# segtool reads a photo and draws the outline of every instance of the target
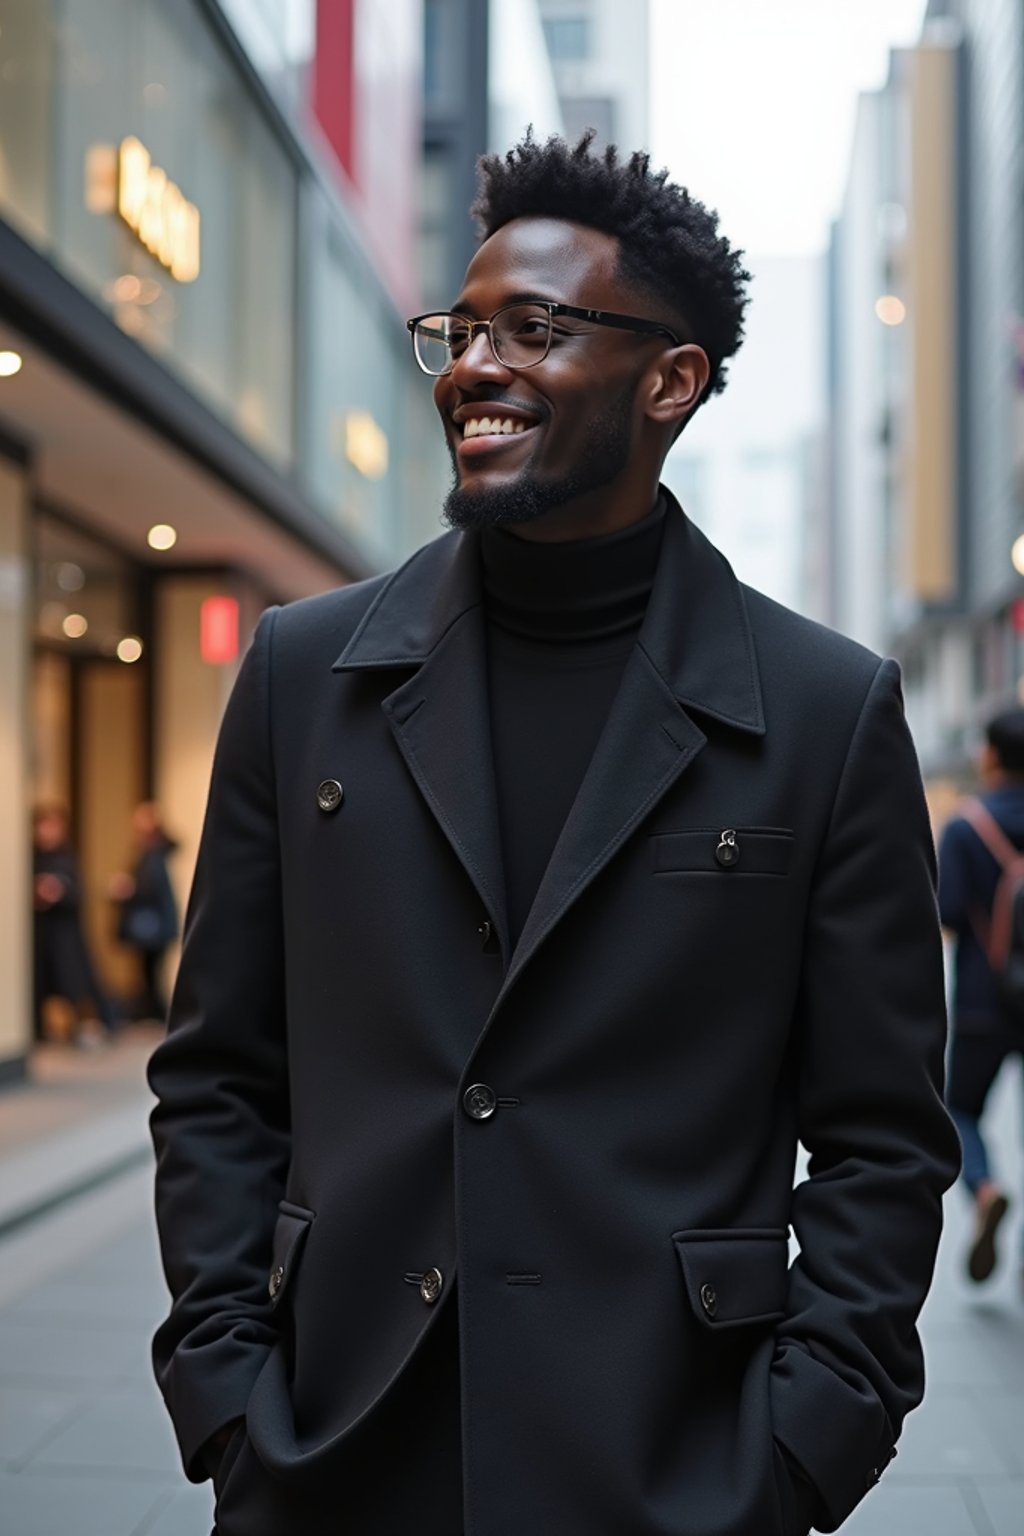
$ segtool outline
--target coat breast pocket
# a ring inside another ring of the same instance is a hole
[[[702,875],[734,879],[746,876],[785,877],[789,871],[794,842],[793,831],[783,828],[724,826],[719,828],[690,829],[653,834],[650,838],[652,849],[652,867],[655,875]]]

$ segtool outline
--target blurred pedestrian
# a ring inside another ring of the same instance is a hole
[[[666,454],[695,411],[719,391],[742,337],[748,274],[708,209],[638,154],[594,153],[590,133],[578,143],[526,141],[482,162],[481,242],[451,309],[407,322],[454,465],[445,534],[391,573],[264,614],[222,726],[168,1035],[151,1060],[161,1242],[174,1297],[153,1356],[191,1478],[214,1477],[218,1535],[498,1536],[533,1530],[548,1536],[794,1536],[838,1528],[890,1461],[904,1418],[924,1391],[916,1318],[929,1285],[958,1144],[940,1095],[946,1014],[931,835],[896,666],[744,587],[659,480]],[[809,1177],[792,1188],[798,1140],[810,1150]],[[790,1224],[802,1251],[789,1266]]]
[[[59,1003],[69,1017],[72,1036],[78,1044],[86,1048],[113,1034],[115,1021],[112,1006],[97,978],[82,927],[80,872],[70,841],[69,817],[65,806],[54,802],[38,804],[33,813],[34,987],[35,1038],[47,1038],[47,1012]]]
[[[168,870],[168,857],[178,845],[165,831],[157,805],[150,800],[137,805],[132,815],[132,830],[135,855],[130,873],[121,872],[113,877],[110,887],[111,895],[121,905],[116,934],[119,940],[136,951],[141,967],[142,989],[138,1003],[138,1014],[143,1020],[165,1022],[167,1011],[163,980],[163,970],[166,952],[178,934],[178,910]]]
[[[974,1201],[974,1228],[967,1256],[967,1275],[977,1283],[990,1277],[997,1263],[997,1237],[1010,1203],[994,1172],[981,1127],[989,1091],[1006,1059],[1024,1048],[1024,1015],[1012,1006],[1000,984],[1000,971],[1007,957],[994,955],[993,940],[999,937],[994,920],[997,892],[1011,893],[1003,873],[1024,848],[1024,709],[1014,708],[991,719],[978,762],[982,791],[978,799],[965,801],[944,829],[939,852],[939,892],[941,920],[954,938],[954,999],[947,1101],[960,1134],[963,1150],[962,1178]]]

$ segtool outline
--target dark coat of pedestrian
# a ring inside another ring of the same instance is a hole
[[[133,813],[132,826],[136,855],[130,874],[115,876],[110,891],[120,905],[117,927],[118,940],[137,952],[142,976],[142,990],[136,1007],[141,1018],[165,1021],[167,1012],[162,976],[166,952],[177,936],[179,927],[177,905],[168,868],[168,859],[177,846],[163,827],[156,804],[147,801],[139,804]]]
[[[35,1038],[45,1037],[44,1008],[48,1000],[59,999],[69,1009],[76,1037],[88,1044],[93,1037],[89,1029],[98,1023],[108,1032],[115,1026],[111,1005],[97,976],[82,927],[81,884],[78,863],[70,843],[67,811],[58,804],[47,804],[37,807],[33,815],[33,862]]]
[[[1007,1059],[1024,1051],[1024,1017],[1010,1014],[989,956],[993,909],[1004,868],[997,856],[1000,834],[1009,846],[1004,856],[1024,850],[1024,708],[1003,711],[989,723],[980,761],[982,793],[947,822],[939,846],[939,893],[941,920],[954,939],[954,997],[947,1101],[961,1137],[963,1149],[963,1181],[974,1202],[974,1227],[967,1255],[967,1275],[977,1283],[988,1279],[996,1269],[998,1233],[1009,1208],[1009,1198],[994,1172],[981,1124],[992,1085]],[[975,825],[979,810],[994,822],[994,849],[985,838],[993,838],[992,827]]]
[[[218,1536],[795,1536],[837,1528],[881,1475],[924,1382],[916,1320],[932,1276],[944,1192],[957,1173],[957,1138],[942,1103],[943,983],[931,837],[896,666],[747,589],[657,480],[668,447],[739,345],[746,274],[705,208],[634,160],[529,140],[483,168],[482,243],[451,312],[409,322],[456,466],[446,533],[392,574],[268,612],[260,622],[222,725],[167,1039],[152,1059],[159,1223],[173,1306],[155,1341],[155,1364],[190,1478],[215,1478]],[[809,1176],[793,1189],[798,1140],[810,1153]]]

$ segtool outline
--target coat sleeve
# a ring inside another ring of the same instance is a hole
[[[244,1413],[251,1387],[277,1336],[266,1290],[273,1226],[289,1163],[289,1123],[279,850],[269,726],[269,659],[275,609],[262,617],[226,710],[216,751],[207,810],[189,905],[168,1036],[152,1056],[148,1078],[158,1101],[150,1120],[157,1158],[156,1206],[163,1261],[172,1300],[170,1313],[154,1338],[155,1372],[177,1432],[187,1475],[197,1481],[208,1475],[200,1450],[213,1432]]]
[[[809,1154],[808,1176],[794,1191],[791,1220],[802,1250],[790,1270],[787,1316],[779,1328],[772,1372],[773,1423],[777,1437],[814,1484],[820,1499],[816,1528],[832,1532],[842,1523],[891,1459],[904,1417],[923,1397],[923,1357],[915,1324],[931,1280],[941,1225],[941,1198],[959,1169],[959,1141],[941,1103],[945,1017],[940,931],[935,896],[933,847],[914,748],[904,721],[897,666],[883,661],[873,679],[853,733],[816,870],[808,912],[799,1026],[799,1135]]]

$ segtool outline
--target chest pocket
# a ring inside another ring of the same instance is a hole
[[[653,870],[656,875],[677,874],[699,874],[733,879],[748,875],[780,877],[788,874],[794,842],[792,830],[782,828],[749,828],[738,826],[724,826],[719,828],[694,829],[656,834],[651,837]]]

